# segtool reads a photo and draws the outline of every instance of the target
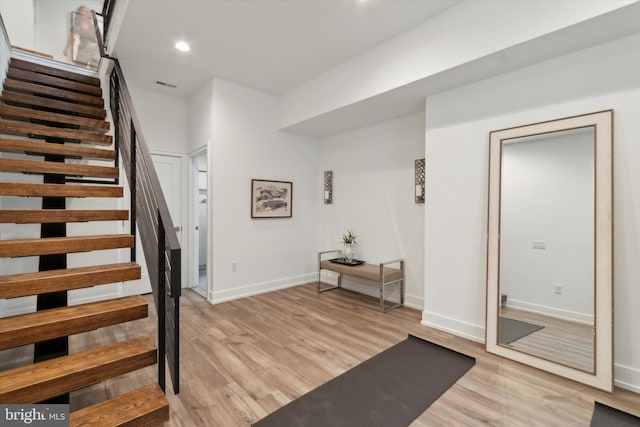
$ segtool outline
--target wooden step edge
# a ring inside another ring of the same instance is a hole
[[[10,67],[20,68],[23,69],[67,79],[73,81],[77,81],[96,86],[100,86],[100,80],[98,77],[90,76],[44,65],[31,62],[16,58],[11,58],[10,63]]]
[[[133,296],[40,311],[8,317],[0,318],[0,350],[6,349],[76,334],[148,317],[148,304],[142,296]]]
[[[39,56],[53,60],[53,55],[33,50],[14,45],[11,45],[11,49],[14,50],[20,51],[33,55]]]
[[[8,182],[0,182],[0,195],[5,196],[40,197],[97,197],[112,198],[123,197],[123,187],[119,186],[102,185],[72,184],[48,184],[30,183]]]
[[[158,384],[153,384],[73,412],[70,414],[69,427],[82,427],[93,426],[108,427],[125,426],[148,427],[157,426],[169,420],[170,415],[169,404],[162,390]]]
[[[4,88],[10,91],[12,91],[40,96],[50,97],[64,101],[72,102],[100,108],[104,107],[104,101],[102,97],[84,94],[64,89],[57,88],[37,83],[28,82],[7,77],[4,82]]]
[[[85,288],[104,284],[124,282],[141,279],[141,268],[137,263],[127,262],[85,267],[80,267],[39,272],[17,274],[0,276],[0,298],[12,298]]]
[[[140,337],[125,341],[66,356],[56,358],[37,363],[0,372],[0,402],[10,402],[15,404],[40,402],[46,399],[99,383],[105,380],[155,364],[157,360],[157,352],[153,340],[149,337]]]
[[[111,149],[104,149],[74,144],[54,144],[36,140],[0,138],[0,151],[6,152],[23,153],[30,155],[60,155],[66,158],[85,159],[104,161],[114,161],[117,153]]]
[[[113,141],[113,136],[101,133],[97,133],[85,131],[30,123],[22,121],[4,120],[0,120],[0,133],[24,136],[35,138],[57,138],[64,139],[68,142],[72,142],[87,143],[97,145],[111,145]]]
[[[111,178],[115,178],[119,177],[119,168],[107,166],[99,166],[47,161],[0,158],[0,171],[36,174],[45,174],[60,175],[76,177]]]
[[[6,240],[0,241],[0,258],[5,258],[75,253],[114,249],[129,248],[133,247],[134,243],[133,235],[119,234],[107,235],[72,237],[53,237],[30,239],[26,239]]]
[[[106,118],[106,110],[103,108],[99,108],[55,100],[48,98],[4,90],[3,89],[1,98],[4,103],[12,105],[18,105],[31,107],[36,106],[52,112],[66,114],[71,113],[81,117],[85,117],[94,119],[103,120]]]
[[[129,219],[129,210],[75,210],[69,209],[9,210],[0,210],[0,223],[11,224],[23,224],[56,223],[89,222],[100,221],[125,221]]]
[[[61,78],[32,71],[15,68],[9,68],[7,71],[7,77],[18,80],[37,83],[44,85],[58,88],[77,92],[94,96],[102,97],[102,91],[101,86],[89,85],[79,82]]]
[[[110,126],[110,122],[103,120],[94,119],[66,114],[50,112],[36,109],[9,105],[0,105],[0,116],[8,119],[31,120],[54,123],[77,127],[84,130],[90,130],[103,133],[109,130]]]

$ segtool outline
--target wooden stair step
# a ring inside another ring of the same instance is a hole
[[[11,172],[16,172],[36,174],[51,174],[78,177],[109,178],[117,178],[119,175],[119,168],[106,166],[100,166],[77,164],[58,162],[35,160],[27,160],[0,158],[0,171]]]
[[[4,82],[4,88],[9,91],[32,94],[37,96],[50,97],[66,101],[98,107],[104,107],[104,100],[100,97],[92,95],[84,94],[63,89],[56,88],[39,84],[27,82],[10,78],[6,78]]]
[[[76,334],[147,317],[148,313],[148,304],[141,295],[128,297],[39,311],[32,313],[0,318],[0,350],[6,349]]]
[[[96,77],[77,73],[61,69],[45,66],[47,65],[38,64],[24,60],[15,58],[11,58],[10,63],[10,68],[18,68],[40,73],[47,75],[54,76],[95,86],[100,86],[100,79]]]
[[[54,127],[20,121],[0,120],[0,133],[42,138],[58,138],[63,139],[69,142],[76,142],[107,146],[112,144],[112,136],[93,132],[79,130]]]
[[[108,131],[110,127],[110,123],[104,120],[100,120],[66,114],[56,113],[29,108],[7,105],[0,105],[0,116],[6,118],[24,120],[35,120],[65,125],[69,127],[77,127],[98,132],[104,132]]]
[[[84,288],[104,284],[122,282],[140,279],[141,275],[141,268],[137,263],[128,262],[122,263],[73,268],[0,276],[0,298],[12,298]]]
[[[169,420],[169,405],[165,395],[158,384],[153,384],[82,409],[70,413],[70,427],[87,427],[91,426],[102,427],[131,426],[142,427],[157,426]]]
[[[6,240],[0,241],[0,258],[35,256],[54,254],[85,252],[96,250],[103,250],[125,248],[129,248],[133,247],[134,239],[132,235],[116,234],[118,235],[105,235],[73,237],[56,237],[29,239]]]
[[[122,186],[74,184],[50,184],[28,183],[4,182],[0,182],[0,196],[46,197],[123,197],[123,189]]]
[[[47,209],[9,210],[0,210],[0,223],[26,224],[39,223],[58,223],[81,222],[129,220],[128,210],[83,210],[61,209]]]
[[[85,146],[77,144],[57,144],[31,140],[0,138],[0,151],[29,154],[34,155],[58,155],[67,158],[85,159],[114,161],[116,157],[116,151],[109,149],[104,149]]]
[[[90,85],[83,83],[31,71],[10,67],[7,72],[7,77],[17,80],[27,81],[68,90],[87,94],[95,96],[102,97],[102,90],[100,86]]]
[[[155,364],[157,360],[156,348],[151,337],[141,337],[122,342],[29,365],[0,372],[0,402],[6,403],[10,402],[15,404],[40,402],[46,399],[86,387],[123,374]]]
[[[106,119],[106,109],[100,108],[42,97],[4,90],[2,91],[2,102],[13,105],[32,106],[39,107],[49,111],[60,113],[70,113],[79,116],[102,120]]]

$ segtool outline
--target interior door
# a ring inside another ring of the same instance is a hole
[[[182,158],[177,155],[153,154],[151,156],[163,191],[174,226],[176,228],[178,239],[182,246],[182,196],[184,192],[182,190]],[[142,294],[151,292],[151,287],[143,251],[139,236],[137,236],[137,241],[136,245],[138,263],[142,266],[142,275],[140,280],[125,284],[124,289],[124,295]],[[186,282],[186,275],[184,257],[185,251],[182,251],[183,255],[182,264],[182,285],[185,286]]]

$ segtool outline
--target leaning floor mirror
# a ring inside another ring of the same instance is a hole
[[[609,392],[613,392],[613,314],[612,155],[613,139],[612,132],[613,110],[598,112],[490,132],[486,345],[487,351]]]

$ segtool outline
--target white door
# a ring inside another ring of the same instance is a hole
[[[152,158],[168,208],[172,218],[173,224],[176,229],[178,238],[182,246],[182,202],[181,198],[184,192],[182,188],[182,158],[178,156],[159,154],[151,154]],[[127,283],[124,286],[124,295],[151,293],[151,287],[143,251],[139,236],[137,236],[136,250],[137,263],[142,266],[142,276],[140,280]],[[186,252],[183,248],[182,253],[182,282],[183,288],[186,284],[186,272],[184,267],[185,263]]]

